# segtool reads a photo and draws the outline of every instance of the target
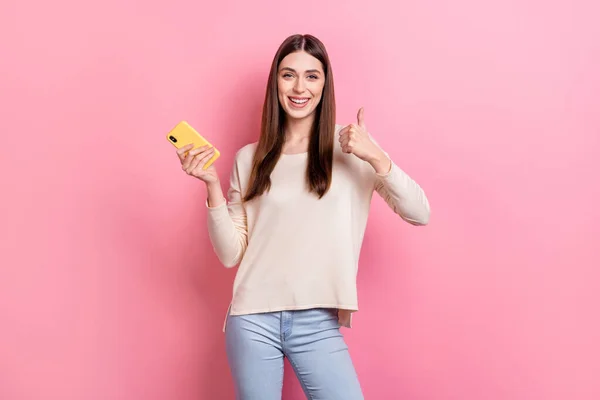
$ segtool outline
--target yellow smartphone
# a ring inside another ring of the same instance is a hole
[[[192,143],[194,144],[193,149],[207,145],[214,147],[211,143],[199,134],[190,124],[185,121],[180,121],[167,135],[167,140],[174,145],[178,149]],[[220,157],[220,152],[215,148],[215,152],[213,156],[203,167],[204,170],[208,168]]]

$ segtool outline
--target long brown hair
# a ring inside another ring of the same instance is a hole
[[[321,41],[312,35],[292,35],[281,44],[273,59],[268,79],[262,115],[261,132],[256,151],[254,156],[252,169],[249,180],[249,188],[243,200],[248,201],[262,194],[270,189],[271,183],[270,176],[280,157],[285,139],[284,132],[285,112],[279,102],[277,77],[280,63],[290,53],[304,51],[316,58],[322,63],[324,69],[325,81],[321,100],[315,111],[315,118],[310,137],[308,153],[308,163],[306,173],[306,181],[309,191],[317,194],[320,199],[329,189],[331,182],[333,155],[333,143],[335,131],[335,100],[333,78],[330,61],[325,47]]]

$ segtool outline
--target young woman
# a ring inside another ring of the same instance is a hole
[[[335,124],[335,100],[332,70],[325,46],[312,35],[293,35],[282,43],[272,62],[263,110],[261,134],[258,142],[247,145],[237,152],[226,200],[215,167],[201,168],[213,154],[213,149],[185,147],[177,151],[184,171],[206,183],[209,235],[216,254],[225,266],[232,267],[239,264],[225,326],[227,355],[239,400],[281,400],[284,360],[287,356],[308,399],[363,399],[361,388],[340,328],[350,327],[351,313],[358,310],[356,282],[359,255],[373,193],[377,192],[397,215],[412,225],[428,224],[430,210],[428,201],[422,189],[388,157],[367,132],[363,110],[358,111],[357,122],[343,127]]]

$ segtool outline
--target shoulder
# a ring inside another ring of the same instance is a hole
[[[256,150],[258,142],[245,145],[238,150],[235,154],[231,174],[232,183],[235,182],[241,188],[247,181],[251,173],[253,162],[254,154]]]
[[[236,152],[235,157],[235,163],[239,165],[251,165],[253,160],[254,156],[258,143],[259,142],[254,142],[246,145],[242,147]]]

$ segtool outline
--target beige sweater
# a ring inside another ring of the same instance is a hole
[[[288,155],[283,153],[271,175],[271,190],[245,204],[240,200],[247,189],[256,143],[245,145],[236,155],[227,196],[227,203],[208,209],[208,229],[211,242],[220,261],[227,267],[239,266],[233,286],[233,297],[228,312],[233,315],[314,308],[337,308],[341,325],[351,327],[351,313],[358,310],[356,280],[360,250],[367,222],[373,191],[377,192],[397,215],[413,225],[423,225],[428,222],[430,210],[427,198],[421,187],[394,163],[388,173],[379,176],[368,163],[350,154],[343,153],[336,136],[334,151],[332,181],[329,192],[321,199],[306,190],[305,176],[307,153]]]

